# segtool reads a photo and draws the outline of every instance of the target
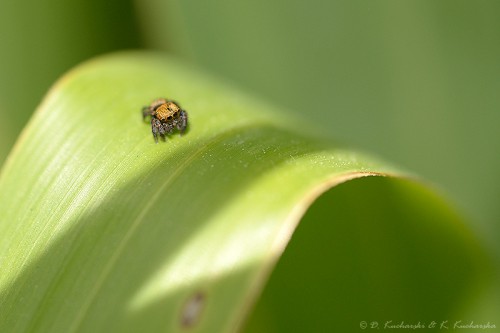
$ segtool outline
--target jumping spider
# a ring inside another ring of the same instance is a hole
[[[151,128],[156,143],[158,143],[158,135],[162,136],[164,139],[166,134],[171,134],[175,128],[179,130],[181,135],[183,134],[187,126],[188,117],[187,112],[180,107],[179,104],[171,100],[162,98],[158,98],[149,105],[142,108],[142,114],[144,120],[147,116],[151,116]]]

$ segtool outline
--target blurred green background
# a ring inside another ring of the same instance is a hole
[[[235,1],[85,0],[64,1],[55,0],[16,2],[12,1],[0,2],[0,164],[4,161],[22,129],[48,89],[65,71],[94,56],[117,50],[142,48],[166,51],[201,69],[209,71],[286,110],[309,126],[315,126],[318,135],[326,136],[355,148],[368,151],[411,171],[432,183],[454,202],[500,259],[500,172],[500,1],[433,1],[429,0],[401,1],[296,1],[274,0]]]
[[[496,1],[296,1],[165,1],[155,0],[119,1],[78,0],[72,1],[47,0],[26,2],[2,1],[0,7],[0,160],[4,160],[24,125],[52,83],[71,67],[96,55],[116,50],[139,48],[164,50],[229,80],[254,94],[278,105],[316,127],[318,133],[380,156],[412,171],[440,187],[474,223],[476,228],[494,244],[495,236],[500,235],[500,148],[500,2]]]

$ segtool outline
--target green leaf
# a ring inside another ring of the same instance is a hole
[[[399,174],[393,168],[370,157],[303,134],[308,130],[284,114],[220,81],[161,56],[141,53],[125,53],[96,59],[70,72],[53,87],[18,141],[0,175],[0,332],[179,332],[191,327],[201,332],[227,332],[240,328],[302,216],[317,197],[333,186],[354,178]],[[415,312],[429,317],[417,281],[424,278],[429,293],[444,289],[442,263],[461,264],[447,280],[457,292],[437,305],[449,314],[457,302],[467,302],[467,293],[479,284],[484,255],[466,228],[441,200],[413,181],[381,178],[375,183],[367,179],[356,181],[356,192],[341,192],[340,198],[324,196],[319,210],[312,210],[305,219],[331,222],[317,225],[307,234],[332,240],[311,258],[300,261],[300,253],[312,253],[316,237],[299,246],[289,259],[319,267],[329,267],[328,272],[341,272],[345,266],[330,266],[335,258],[356,265],[361,253],[370,253],[363,261],[374,265],[388,259],[390,264],[372,268],[369,275],[352,284],[336,279],[330,287],[348,294],[357,288],[390,287],[391,279],[413,291],[407,295],[418,298],[413,307],[399,307],[405,297],[395,292],[384,302],[391,308],[401,308],[400,314]],[[185,135],[174,134],[155,145],[149,123],[142,121],[141,108],[160,96],[175,99],[189,112],[189,128]],[[364,301],[346,308],[360,310],[345,326],[357,328],[364,315],[379,313],[377,302]],[[321,272],[304,280],[310,288],[328,284]],[[424,273],[415,267],[398,276],[398,264],[405,265],[402,255],[408,254],[408,265],[420,264]],[[341,257],[333,256],[336,244],[345,248]],[[249,322],[250,327],[263,325],[257,316]],[[269,297],[266,291],[256,313]],[[356,276],[363,275],[363,269],[356,269]],[[428,232],[433,241],[424,242]],[[294,300],[307,299],[307,294]]]
[[[460,320],[471,319],[478,323],[491,322],[494,317],[485,312],[482,316],[470,314],[475,302],[487,292],[478,285],[486,285],[491,275],[491,265],[458,217],[444,202],[428,189],[409,180],[375,177],[354,180],[328,191],[314,203],[302,220],[283,256],[277,265],[248,323],[247,332],[321,332],[326,331],[345,332],[358,331],[363,322],[368,324],[370,330],[387,330],[401,323],[426,325],[424,331],[431,331],[431,322],[438,326],[447,320],[450,327]]]

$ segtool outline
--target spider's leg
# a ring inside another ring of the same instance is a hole
[[[180,113],[179,120],[176,126],[179,131],[180,131],[180,135],[182,135],[184,133],[187,126],[188,119],[187,112],[183,110],[181,110]]]
[[[173,128],[172,124],[166,123],[162,126],[164,126],[164,129],[165,133],[170,134],[173,132]]]
[[[154,137],[156,143],[158,143],[158,129],[159,131],[158,125],[159,121],[157,119],[153,118],[151,120],[152,133]]]
[[[164,124],[160,123],[159,126],[159,132],[161,136],[164,136],[167,131],[166,128],[166,124]]]
[[[154,111],[151,110],[150,107],[146,106],[145,105],[142,109],[143,120],[148,116],[149,116],[153,115]]]

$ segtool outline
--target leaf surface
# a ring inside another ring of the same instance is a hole
[[[105,57],[85,63],[62,78],[51,90],[21,136],[0,175],[0,260],[2,271],[0,278],[0,331],[19,332],[99,332],[176,331],[229,332],[241,326],[305,211],[317,197],[333,186],[354,178],[399,174],[393,168],[370,157],[306,135],[304,127],[267,104],[242,94],[228,84],[159,55],[129,52]],[[160,96],[176,100],[189,114],[189,130],[181,137],[177,132],[155,145],[149,123],[142,120],[141,108]],[[475,284],[481,256],[474,241],[460,231],[463,227],[456,215],[439,213],[437,233],[450,234],[459,253],[466,253],[466,276],[458,282],[461,291]],[[428,205],[410,196],[399,194],[395,198],[406,198],[416,205]],[[360,212],[367,205],[379,206],[376,201],[358,203]],[[429,253],[416,251],[415,260],[421,261]],[[404,212],[405,200],[400,200],[395,209]],[[393,208],[385,207],[379,211],[380,216]],[[449,299],[442,306],[449,306],[457,299]],[[438,260],[448,260],[450,256],[444,255]],[[408,193],[418,192],[419,185]]]

